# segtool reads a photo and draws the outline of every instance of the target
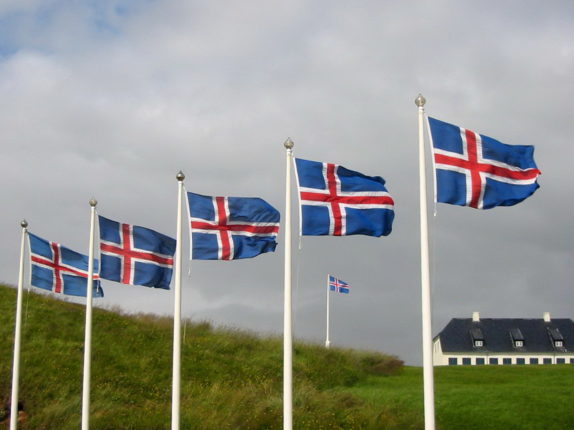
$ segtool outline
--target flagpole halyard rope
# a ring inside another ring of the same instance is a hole
[[[29,285],[26,292],[26,303],[24,317],[24,329],[27,325],[28,319],[29,299],[29,296],[31,288],[31,286]]]
[[[295,288],[294,297],[295,295],[293,314],[294,312],[293,323],[293,331],[296,332],[297,330],[296,324],[298,320],[298,313],[300,309],[300,274],[302,262],[301,254],[302,252],[300,247],[295,254]],[[299,240],[301,237],[299,235]]]

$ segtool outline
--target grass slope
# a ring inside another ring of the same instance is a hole
[[[181,429],[278,429],[282,427],[282,341],[278,338],[262,338],[237,330],[214,329],[206,323],[188,325],[185,342],[182,347]],[[93,325],[91,407],[91,429],[169,429],[171,412],[172,324],[171,319],[144,315],[130,317],[94,308]],[[45,296],[25,292],[20,375],[20,399],[24,401],[28,418],[22,429],[77,429],[80,424],[83,356],[84,316],[83,306],[55,300]],[[381,422],[388,418],[380,408],[356,395],[335,389],[366,383],[371,376],[393,374],[401,371],[402,363],[395,358],[372,352],[363,352],[296,343],[294,349],[294,428],[305,429],[403,428]],[[15,289],[0,286],[0,400],[7,401],[10,393],[15,303]],[[393,422],[400,422],[400,417],[392,416]]]
[[[422,368],[402,367],[400,360],[376,353],[337,349],[327,350],[321,346],[296,343],[294,357],[294,429],[352,429],[423,430]],[[282,429],[282,341],[277,338],[262,338],[237,330],[214,329],[206,323],[188,325],[182,352],[182,429]],[[128,317],[95,308],[93,330],[91,429],[170,429],[172,324],[170,319],[144,315]],[[514,366],[444,367],[435,369],[437,430],[443,430],[560,430],[574,428],[574,365]],[[78,429],[80,424],[84,323],[84,307],[25,292],[20,387],[20,399],[24,400],[28,418],[22,429]],[[0,400],[6,400],[10,394],[15,300],[15,289],[0,286]]]

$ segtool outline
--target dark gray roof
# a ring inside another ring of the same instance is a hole
[[[464,319],[453,318],[439,334],[441,345],[443,352],[490,352],[494,353],[515,352],[551,353],[558,352],[574,352],[574,322],[570,319],[553,319],[549,322],[539,319],[481,318],[477,323],[470,318]],[[483,347],[475,347],[473,340],[483,340]],[[513,340],[523,340],[523,346],[517,348]],[[564,343],[562,347],[555,346],[555,340],[560,340]]]
[[[471,335],[473,340],[480,340],[484,341],[484,335],[479,327],[473,327],[470,329],[470,333]]]
[[[516,327],[510,329],[510,333],[513,340],[516,341],[516,340],[523,341],[524,339],[524,337],[520,329],[521,328]]]

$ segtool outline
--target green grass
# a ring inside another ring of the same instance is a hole
[[[294,346],[294,428],[318,430],[346,429],[423,430],[422,368],[403,367],[400,360],[380,353],[332,348],[298,342]],[[182,351],[181,429],[282,429],[282,339],[275,337],[262,338],[240,330],[214,328],[208,323],[188,323]],[[94,308],[92,360],[91,429],[169,429],[171,409],[171,373],[172,319],[149,315],[127,316]],[[574,365],[516,366],[444,367],[435,369],[437,430],[505,429],[574,429]],[[78,429],[80,421],[81,406],[84,324],[84,307],[31,293],[25,293],[20,388],[20,399],[24,401],[28,417],[21,429]],[[15,299],[15,289],[0,286],[0,401],[10,398]]]
[[[277,337],[262,338],[240,330],[214,328],[208,323],[187,324],[185,341],[182,346],[181,429],[274,429],[282,427],[282,339]],[[166,429],[170,427],[171,406],[172,336],[172,319],[148,315],[126,316],[116,312],[94,309],[93,320],[91,411],[91,429]],[[80,421],[82,381],[84,325],[84,307],[44,296],[25,292],[21,359],[20,395],[28,415],[25,429],[78,429]],[[373,375],[395,374],[403,367],[400,360],[375,352],[357,351],[334,348],[327,350],[321,346],[296,342],[294,349],[294,427],[300,429],[343,429],[366,428],[373,415],[372,407],[365,401],[348,393],[332,392],[333,388],[354,386]],[[15,299],[15,289],[0,286],[0,400],[9,399],[11,379]]]
[[[437,429],[494,430],[540,430],[561,430],[574,428],[574,366],[566,365],[549,365],[547,366],[473,366],[443,367],[435,368],[435,404]],[[422,429],[423,401],[422,368],[406,367],[401,375],[382,379],[375,376],[369,377],[367,381],[345,390],[379,407],[383,405],[400,415],[413,418],[413,425],[404,429]]]

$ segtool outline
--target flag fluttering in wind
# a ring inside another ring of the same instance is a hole
[[[522,201],[534,193],[539,187],[537,180],[540,173],[533,159],[534,147],[525,145],[507,145],[487,136],[429,117],[428,122],[433,147],[436,176],[436,201],[455,205],[468,206],[479,209],[488,209],[498,206],[512,206]]]
[[[373,177],[365,175],[336,164],[311,161],[297,158],[295,161],[299,194],[301,221],[301,235],[331,235],[335,236],[354,235],[385,236],[391,234],[394,215],[394,201],[386,189],[384,179],[378,176]]]
[[[231,197],[213,197],[188,192],[189,221],[191,236],[192,259],[199,260],[227,260],[251,258],[263,253],[274,251],[277,245],[276,240],[279,229],[280,214],[277,210],[261,198]]]
[[[173,258],[176,247],[176,240],[172,238],[147,228],[118,222],[99,216],[101,265],[100,278],[125,284],[138,285],[165,289],[169,289],[173,271]]]
[[[349,294],[350,290],[350,287],[348,283],[337,278],[329,274],[328,278],[328,282],[329,290],[339,292],[337,293]]]
[[[31,275],[31,285],[58,294],[86,297],[88,272],[88,256],[79,253],[57,243],[46,240],[28,232],[30,251]],[[94,274],[92,289],[93,297],[103,297],[103,293],[98,276]],[[94,269],[97,273],[98,261],[94,260]]]

